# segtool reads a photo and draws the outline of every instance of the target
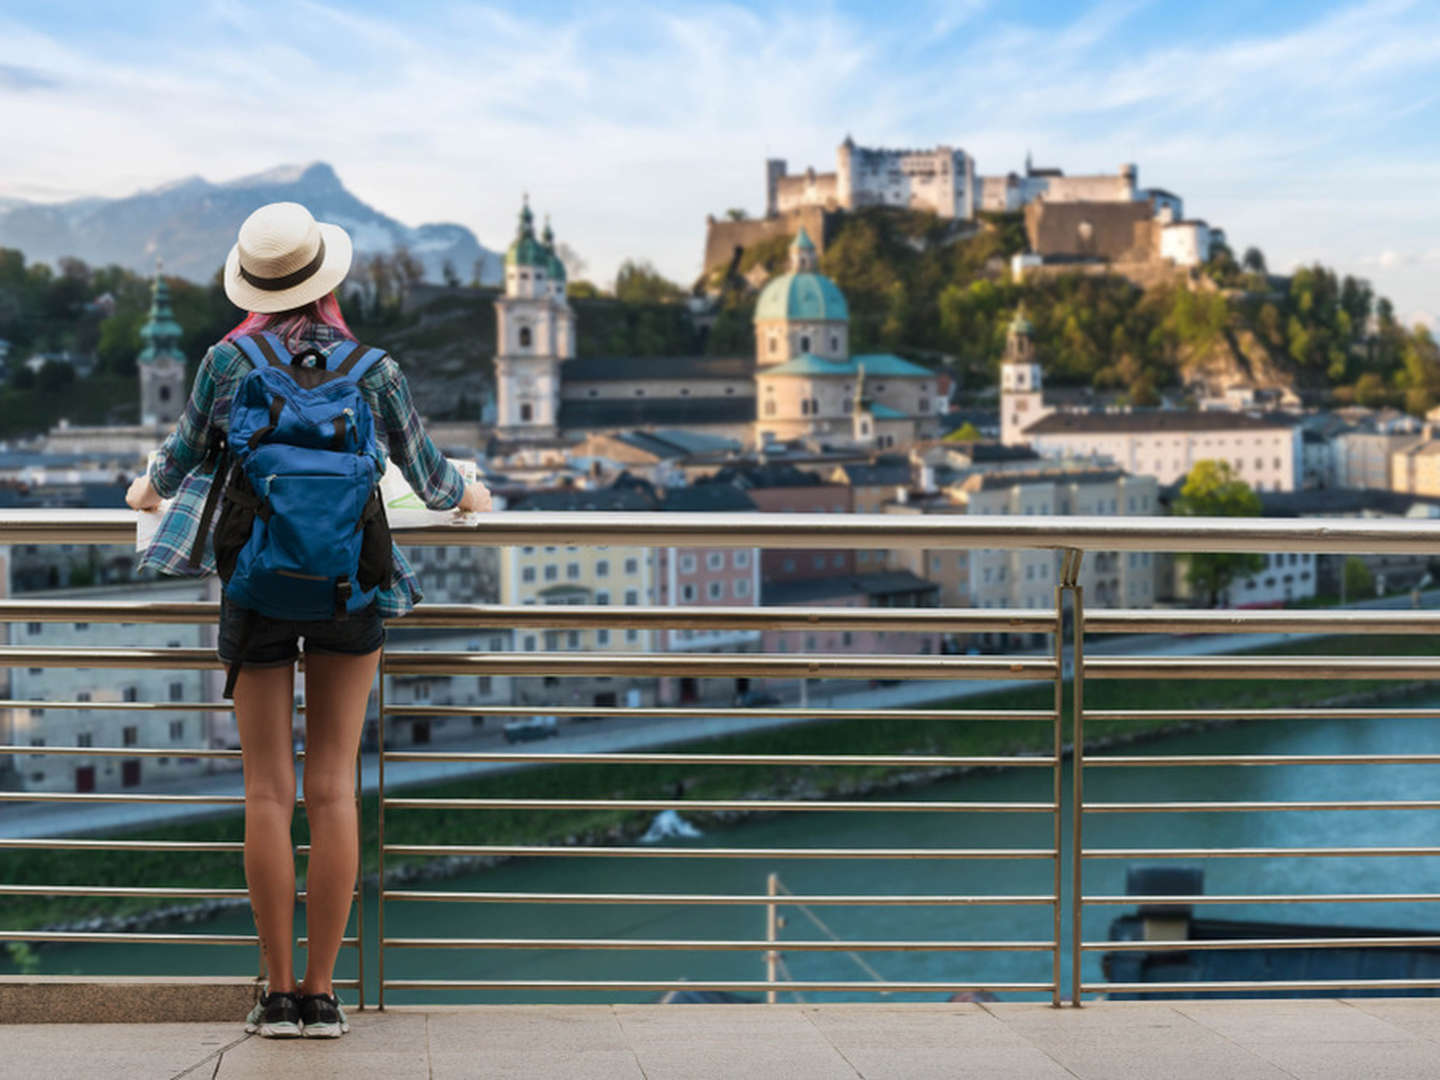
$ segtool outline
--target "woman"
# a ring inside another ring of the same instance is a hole
[[[245,785],[245,872],[269,986],[249,1016],[245,1029],[269,1037],[338,1037],[349,1028],[333,990],[332,976],[358,873],[358,828],[353,786],[356,756],[384,633],[382,619],[410,611],[420,596],[414,572],[398,549],[394,554],[394,582],[368,609],[340,621],[295,622],[248,614],[222,601],[217,652],[223,663],[241,662],[234,692]],[[190,553],[215,469],[206,452],[212,429],[227,429],[231,399],[250,364],[233,340],[263,330],[278,336],[294,355],[311,346],[323,353],[352,337],[333,294],[351,265],[352,243],[339,226],[316,223],[304,206],[280,202],[259,208],[242,225],[224,271],[226,295],[248,316],[203,358],[183,416],[147,471],[127,491],[127,504],[138,510],[155,509],[162,498],[175,498],[141,564],[168,573],[190,572]],[[425,433],[398,365],[388,355],[365,373],[358,384],[374,416],[377,442],[431,509],[490,510],[490,495],[482,484],[466,484]],[[294,668],[302,639],[305,653],[306,728],[303,790],[311,844],[306,877],[307,968],[297,983],[293,966],[294,862],[290,828],[296,793],[291,739]],[[207,546],[200,567],[214,570],[213,554]]]

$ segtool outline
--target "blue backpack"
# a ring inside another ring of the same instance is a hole
[[[392,559],[391,542],[377,480],[382,466],[372,413],[357,383],[385,353],[345,340],[325,354],[311,347],[292,357],[278,337],[264,333],[234,339],[254,367],[239,382],[231,407],[228,433],[215,451],[217,466],[196,542],[203,543],[217,491],[223,486],[224,504],[215,528],[215,555],[227,602],[235,608],[285,620],[341,619],[372,604],[378,589],[391,585]],[[232,665],[225,694],[230,695],[239,664]]]

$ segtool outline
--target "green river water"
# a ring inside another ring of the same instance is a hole
[[[613,859],[583,857],[515,860],[487,871],[412,888],[506,891],[763,893],[771,871],[794,893],[1046,893],[1051,887],[1052,864],[1044,861]],[[386,936],[764,939],[764,907],[513,905],[390,902],[386,909]],[[1440,817],[1435,811],[1376,811],[1086,815],[1086,847],[1433,846]],[[1440,789],[1440,771],[1431,765],[1090,769],[1086,775],[1086,799],[1110,801],[1188,800],[1434,799]],[[1050,819],[1035,814],[853,813],[789,813],[713,831],[692,844],[738,847],[1049,847]],[[759,980],[765,977],[761,952],[386,950],[386,978]],[[1440,724],[1425,719],[1258,723],[1154,740],[1126,753],[1189,754],[1440,753]],[[1207,893],[1440,892],[1440,859],[1397,858],[1204,861]],[[817,908],[834,934],[851,939],[1047,939],[1052,917],[1049,908]],[[47,973],[254,974],[255,951],[230,947],[74,945],[38,949],[40,970]],[[1049,953],[879,952],[864,956],[886,979],[1003,982],[1048,980],[1052,961]],[[1440,934],[1440,903],[1213,907],[1213,916],[1409,928]],[[1019,769],[955,779],[888,798],[983,801],[1049,800],[1051,776],[1045,769]],[[656,994],[392,992],[386,1003],[478,1001],[653,1000]],[[847,954],[789,952],[784,957],[795,979],[864,980],[868,977]],[[1126,863],[1106,860],[1087,863],[1087,892],[1123,893]],[[154,930],[252,933],[249,911],[240,909],[204,922]],[[1090,909],[1085,916],[1084,937],[1102,939],[1120,907]],[[824,935],[792,908],[781,936],[807,940]],[[366,956],[367,1003],[375,1002],[376,959],[372,945]],[[366,937],[373,940],[377,911],[372,889],[365,910]],[[338,977],[354,977],[355,951],[343,950]],[[1088,954],[1085,977],[1099,979],[1099,955]]]

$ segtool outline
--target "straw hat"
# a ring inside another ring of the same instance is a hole
[[[240,227],[237,241],[227,258],[224,274],[224,290],[231,301],[244,310],[259,313],[273,313],[301,307],[333,291],[346,276],[352,261],[352,241],[340,226],[318,223],[305,207],[295,202],[276,202],[257,208]]]

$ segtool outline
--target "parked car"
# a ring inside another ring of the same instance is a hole
[[[558,718],[552,715],[532,717],[507,723],[503,729],[506,740],[511,743],[540,740],[558,735]]]

